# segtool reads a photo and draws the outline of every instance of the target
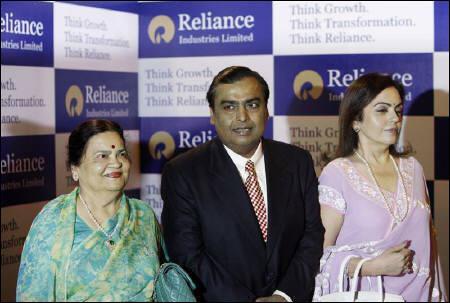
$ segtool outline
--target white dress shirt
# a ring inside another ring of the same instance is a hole
[[[246,164],[249,159],[254,163],[257,176],[258,182],[263,194],[264,198],[264,202],[266,210],[267,220],[267,226],[269,226],[268,217],[269,219],[268,208],[268,202],[267,191],[266,176],[264,155],[262,147],[262,142],[260,142],[255,152],[251,158],[246,158],[236,153],[226,146],[224,145],[225,149],[235,165],[238,170],[242,180],[244,184],[249,174],[245,169]],[[288,295],[281,291],[277,290],[274,293],[274,295],[279,295],[283,297],[287,302],[292,302],[292,299]]]
[[[246,158],[236,153],[224,145],[225,149],[235,165],[239,172],[244,185],[249,174],[245,169],[247,161],[250,160],[254,163],[257,176],[258,182],[263,194],[267,217],[268,219],[268,201],[267,194],[266,177],[264,155],[262,149],[262,143],[260,142],[257,149],[251,158]],[[268,227],[268,221],[267,224]]]

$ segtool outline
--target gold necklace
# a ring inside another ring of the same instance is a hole
[[[367,160],[355,150],[355,153],[361,160],[364,163],[368,170],[370,175],[374,182],[378,191],[383,199],[384,202],[390,214],[394,220],[396,224],[397,224],[403,221],[406,217],[409,211],[409,203],[407,197],[406,191],[406,187],[404,183],[403,178],[397,165],[391,154],[389,156],[394,165],[396,171],[401,182],[403,189],[403,199],[406,203],[406,210],[403,215],[399,215],[399,216],[396,215],[394,210],[392,210],[377,181],[371,167],[370,166]]]
[[[117,223],[113,231],[109,234],[105,231],[101,225],[95,217],[85,201],[82,197],[80,193],[78,194],[80,199],[80,200],[85,207],[89,215],[92,220],[96,225],[99,230],[107,237],[107,240],[105,242],[108,248],[112,251],[115,245],[115,243],[112,239],[112,237],[115,233],[119,225],[117,221]]]

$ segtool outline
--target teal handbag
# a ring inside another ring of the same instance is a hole
[[[174,263],[163,263],[160,268],[155,279],[153,297],[154,302],[196,302],[196,300],[193,291],[196,287],[194,283],[187,273],[179,266]]]

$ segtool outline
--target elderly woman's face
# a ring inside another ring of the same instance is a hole
[[[122,191],[128,181],[130,166],[130,162],[127,151],[121,138],[116,132],[104,132],[91,137],[88,142],[85,153],[82,158],[79,166],[74,168],[78,172],[79,178],[79,183],[83,190],[98,191]]]

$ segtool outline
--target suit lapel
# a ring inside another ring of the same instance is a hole
[[[258,222],[246,190],[238,171],[236,167],[227,153],[220,140],[217,137],[211,145],[210,170],[211,178],[211,186],[213,186],[220,200],[221,207],[235,218],[235,223],[240,225],[244,233],[247,233],[249,239],[255,246],[258,250],[265,246],[259,226]]]
[[[286,211],[293,181],[292,174],[287,168],[289,164],[282,154],[277,154],[271,141],[263,140],[263,145],[265,162],[268,205],[269,222],[268,227],[267,260],[269,260],[281,236],[286,218]]]

